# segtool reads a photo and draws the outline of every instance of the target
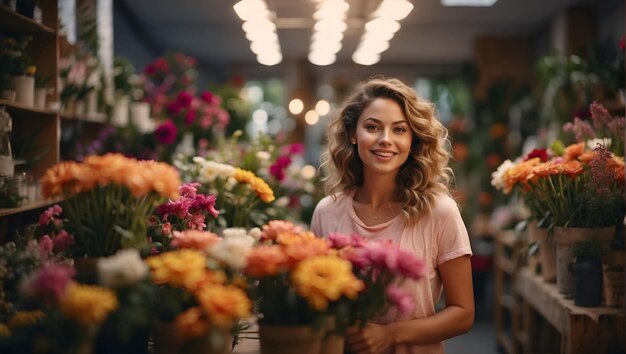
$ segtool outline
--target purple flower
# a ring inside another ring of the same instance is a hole
[[[174,123],[169,119],[165,120],[155,131],[155,135],[158,142],[162,144],[173,144],[176,140],[177,133],[177,129]]]

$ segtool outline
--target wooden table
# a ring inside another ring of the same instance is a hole
[[[624,310],[619,308],[593,307],[593,308],[575,306],[572,299],[567,299],[558,291],[556,284],[544,282],[540,276],[531,273],[528,268],[524,268],[518,272],[515,281],[515,289],[525,304],[535,310],[561,334],[561,354],[607,353],[622,352],[626,349],[626,330]],[[533,333],[534,323],[524,323],[522,336],[531,342],[537,337]],[[526,347],[528,352],[533,352],[537,350],[532,343]]]

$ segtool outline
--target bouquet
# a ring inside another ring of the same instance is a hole
[[[270,203],[275,200],[274,192],[266,182],[252,172],[227,164],[213,161],[197,156],[192,158],[191,165],[185,160],[175,160],[174,165],[178,167],[185,181],[195,181],[201,183],[200,189],[216,196],[215,208],[220,212],[217,221],[220,227],[248,227],[250,223],[257,225],[268,217],[262,211],[257,209],[258,202]]]
[[[63,161],[46,170],[41,180],[42,192],[46,198],[65,197],[64,208],[68,221],[68,229],[74,237],[79,254],[88,257],[108,256],[116,253],[119,249],[131,247],[137,248],[146,247],[147,223],[154,210],[166,198],[177,199],[180,182],[179,175],[175,168],[166,164],[153,161],[140,161],[117,154],[108,154],[101,156],[88,156],[84,162]]]
[[[594,103],[591,109],[595,127],[605,132],[609,137],[594,135],[590,125],[578,119],[571,125],[566,124],[564,129],[577,131],[580,139],[594,136],[593,140],[574,143],[563,149],[556,142],[551,150],[536,150],[516,162],[506,161],[492,175],[492,185],[507,194],[517,190],[534,217],[540,222],[540,226],[583,227],[597,228],[617,225],[623,218],[625,207],[623,191],[624,179],[624,157],[612,154],[604,143],[623,148],[623,137],[613,131],[615,126],[621,125],[623,130],[623,118],[610,119],[607,111],[601,106]],[[603,127],[614,127],[604,131]]]

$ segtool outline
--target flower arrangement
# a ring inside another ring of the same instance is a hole
[[[217,197],[215,207],[219,212],[218,225],[222,227],[248,227],[250,222],[257,226],[259,221],[267,216],[255,209],[257,202],[270,203],[275,200],[274,192],[266,182],[252,172],[224,163],[220,163],[197,156],[192,158],[192,163],[188,163],[186,159],[174,161],[174,165],[178,167],[185,180],[198,182],[202,184],[200,188]]]
[[[263,323],[285,325],[309,324],[319,326],[329,316],[335,319],[335,330],[341,332],[348,326],[365,323],[391,307],[403,313],[410,313],[414,306],[412,298],[400,285],[404,279],[418,280],[424,275],[424,265],[421,260],[386,241],[371,241],[357,235],[332,234],[326,239],[320,238],[287,221],[273,220],[264,226],[260,240],[261,244],[253,249],[248,258],[246,274],[259,282],[256,296],[259,300],[260,319]]]
[[[624,177],[624,157],[614,155],[599,141],[623,147],[623,137],[616,133],[615,128],[621,125],[623,130],[623,117],[612,121],[608,119],[609,115],[603,107],[594,103],[591,109],[594,120],[594,129],[590,124],[577,119],[571,124],[565,124],[565,131],[573,130],[581,140],[590,137],[595,139],[572,144],[563,149],[554,143],[551,150],[536,150],[516,162],[506,161],[492,175],[492,185],[507,194],[515,190],[519,192],[532,215],[544,227],[560,226],[565,227],[590,227],[594,228],[617,225],[623,217],[625,206],[623,193]],[[594,130],[603,132],[611,138],[604,135],[595,135]],[[596,148],[590,148],[591,144],[596,144]],[[611,129],[602,129],[607,126]]]
[[[159,302],[157,310],[157,319],[162,322],[172,324],[175,340],[182,343],[205,336],[212,331],[229,331],[236,324],[238,319],[249,315],[252,307],[251,301],[242,289],[229,283],[226,275],[221,269],[210,269],[205,251],[189,248],[182,248],[147,258],[153,282],[159,286]]]
[[[303,157],[304,149],[302,143],[289,143],[280,138],[261,134],[244,142],[243,131],[235,131],[229,138],[219,140],[216,147],[198,151],[199,155],[216,162],[230,164],[252,172],[265,180],[272,189],[276,197],[276,201],[271,204],[264,204],[257,206],[267,218],[263,220],[254,221],[255,226],[260,226],[266,223],[269,219],[292,220],[306,220],[307,206],[312,210],[318,197],[315,193],[319,191],[315,186],[315,167],[305,165]]]
[[[117,154],[107,154],[100,156],[88,156],[84,162],[64,161],[57,164],[48,169],[41,178],[42,193],[46,198],[65,197],[64,210],[68,219],[68,228],[74,237],[79,254],[89,257],[98,257],[112,255],[122,248],[132,247],[136,248],[147,247],[146,237],[148,221],[154,210],[165,198],[176,199],[181,182],[178,171],[168,164],[151,161],[140,161]]]
[[[194,183],[185,183],[180,186],[179,191],[180,198],[176,200],[170,200],[156,208],[155,213],[150,219],[149,234],[154,246],[159,250],[167,250],[175,232],[190,230],[196,230],[203,231],[208,229],[212,229],[212,220],[218,217],[219,213],[215,208],[216,200],[216,196],[198,193],[197,189],[201,184],[196,182]]]
[[[119,305],[116,295],[112,290],[96,285],[86,285],[75,282],[72,278],[75,273],[72,267],[52,263],[48,263],[33,273],[23,281],[21,286],[23,310],[17,312],[9,318],[5,325],[0,325],[0,332],[4,331],[7,336],[0,339],[0,348],[3,353],[37,352],[58,353],[62,352],[77,353],[88,348],[100,326]]]

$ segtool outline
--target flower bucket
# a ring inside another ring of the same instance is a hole
[[[192,339],[182,342],[176,339],[173,324],[165,322],[159,321],[155,326],[153,334],[154,340],[154,354],[226,354],[231,352],[231,348],[232,338],[228,329],[212,329],[203,337]]]
[[[556,250],[554,241],[554,237],[548,234],[548,229],[538,227],[536,222],[534,222],[529,225],[529,231],[531,240],[537,239],[539,246],[539,256],[538,261],[540,264],[542,276],[545,282],[554,283],[556,280]]]
[[[616,307],[618,308],[624,306],[625,296],[625,275],[623,271],[609,271],[605,269],[603,272],[603,281],[605,304],[608,307]]]
[[[260,350],[261,354],[321,354],[322,340],[324,336],[324,332],[320,330],[316,330],[310,325],[289,326],[269,325],[259,323]]]
[[[556,281],[559,292],[570,295],[573,291],[573,278],[569,268],[570,265],[573,261],[573,256],[571,250],[572,246],[577,242],[590,241],[595,239],[607,250],[614,237],[615,227],[595,228],[572,228],[554,227],[554,237],[556,245]]]
[[[35,80],[34,77],[25,75],[23,76],[15,76],[11,78],[11,83],[16,93],[16,102],[21,103],[29,107],[33,107],[34,103]]]

